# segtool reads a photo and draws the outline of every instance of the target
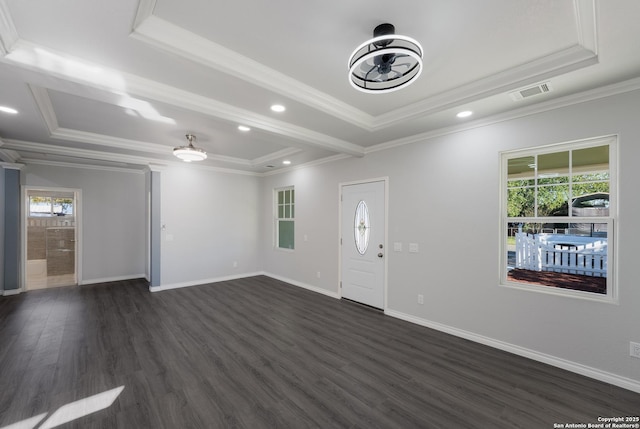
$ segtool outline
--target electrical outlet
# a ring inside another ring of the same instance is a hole
[[[638,358],[640,358],[640,343],[630,342],[630,356]]]
[[[316,275],[318,279],[321,278],[321,273],[319,270],[316,274]]]
[[[421,294],[419,294],[418,297],[418,304],[424,304],[424,296]]]
[[[238,267],[238,263],[237,261],[233,261],[233,267],[236,268]]]

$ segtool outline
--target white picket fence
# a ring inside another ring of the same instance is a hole
[[[589,237],[558,234],[530,234],[520,232],[516,234],[516,268],[527,269],[537,271],[550,271],[563,273],[578,274],[599,277],[607,277],[607,239],[600,237]]]

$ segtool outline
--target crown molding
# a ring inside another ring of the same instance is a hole
[[[541,113],[617,95],[640,90],[640,78],[632,79],[602,87],[528,106],[473,121],[465,124],[442,128],[371,146],[365,149],[365,155],[375,152],[415,143],[422,142],[446,135],[453,134],[470,130]]]
[[[120,95],[126,90],[127,95],[133,95],[172,105],[232,122],[240,122],[252,127],[290,138],[306,145],[355,156],[363,156],[363,150],[361,146],[308,129],[262,115],[164,84],[134,75],[98,66],[83,60],[58,53],[24,40],[19,40],[10,54],[5,57],[5,61],[33,70],[50,74],[67,81],[78,83],[96,89]],[[43,54],[62,64],[72,62],[76,67],[66,67],[46,68],[40,60]],[[74,74],[70,71],[80,68],[88,73]],[[43,93],[38,93],[35,98],[41,97]],[[51,109],[45,105],[45,112]]]
[[[107,152],[75,148],[17,140],[4,140],[4,147],[8,149],[49,154],[83,159],[89,161],[101,161],[112,162],[122,164],[131,164],[137,166],[147,166],[151,165],[162,166],[184,166],[186,163],[179,161],[168,161],[161,159],[129,155],[117,154]],[[241,175],[258,176],[259,173],[248,171],[190,163],[189,168],[201,169],[223,173]],[[39,160],[26,157],[20,160],[33,164],[36,163],[53,165],[55,161]],[[81,167],[86,165],[88,169],[92,166],[102,167],[95,164],[74,164]],[[104,168],[113,168],[107,166]],[[133,170],[137,169],[132,167]]]
[[[26,164],[20,163],[16,163],[0,162],[0,167],[4,168],[2,169],[17,170],[21,170],[25,165]]]
[[[147,19],[152,15],[156,5],[157,0],[139,0],[138,6],[134,20],[132,28],[132,33]]]
[[[171,149],[163,145],[136,140],[126,139],[106,135],[59,127],[56,114],[46,88],[39,87],[34,85],[29,85],[35,101],[48,129],[50,137],[67,141],[72,141],[89,144],[142,152],[166,155]],[[212,154],[207,154],[209,159],[246,166],[253,165],[251,161],[245,159],[234,157]]]
[[[167,169],[167,165],[161,164],[150,163],[145,167],[145,171],[152,172],[161,172],[166,170]]]
[[[508,92],[520,87],[542,81],[546,79],[598,63],[597,46],[597,20],[595,0],[574,0],[574,16],[576,23],[576,44],[492,75],[440,93],[416,103],[406,106],[376,117],[372,132],[412,119],[475,101],[498,94]]]
[[[595,0],[574,0],[574,15],[576,23],[577,44],[520,65],[502,71],[486,78],[477,80],[440,93],[418,102],[375,117],[246,57],[153,15],[154,0],[143,0],[140,4],[132,37],[171,53],[196,61],[205,66],[220,71],[281,94],[371,132],[377,131],[415,118],[505,92],[564,73],[598,63],[597,50],[596,13]]]
[[[32,152],[56,155],[92,160],[106,161],[120,163],[127,163],[139,165],[146,165],[150,162],[155,161],[162,164],[165,160],[155,160],[145,157],[110,153],[102,151],[91,150],[39,143],[17,140],[4,140],[6,148],[16,150],[22,152]]]
[[[32,165],[42,165],[69,168],[83,169],[105,171],[109,171],[125,173],[143,174],[144,170],[140,169],[112,166],[105,166],[93,164],[79,164],[75,163],[28,158],[24,158],[23,160],[25,164]]]
[[[548,79],[558,75],[589,66],[597,63],[598,59],[595,53],[577,44],[575,45],[529,62],[492,75],[440,93],[416,103],[395,110],[377,117],[373,130],[380,130],[406,121],[499,94],[508,92],[519,87]]]
[[[591,51],[597,55],[598,51],[597,24],[596,0],[574,0],[574,5],[576,24],[578,35],[578,43],[586,49]]]
[[[33,97],[37,107],[41,115],[50,134],[54,131],[59,128],[56,114],[50,98],[47,89],[42,87],[36,86],[32,84],[28,84],[28,87]]]
[[[51,137],[58,139],[108,147],[160,155],[166,155],[171,153],[172,148],[159,144],[145,142],[137,140],[126,139],[100,134],[65,128],[59,128],[50,133]],[[246,159],[207,153],[207,159],[214,160],[235,164],[248,166],[252,163]]]
[[[136,19],[136,26],[130,36],[134,38],[163,50],[199,63],[209,68],[214,69],[241,79],[250,83],[286,96],[320,111],[365,129],[372,127],[374,117],[338,99],[242,55],[202,37],[149,13],[149,2],[141,2]],[[145,11],[140,11],[143,6]]]
[[[19,39],[19,37],[9,10],[6,0],[0,0],[0,54],[4,55],[8,54]]]
[[[128,139],[124,139],[106,135],[59,127],[55,110],[51,102],[47,89],[33,85],[29,85],[38,109],[43,117],[49,133],[50,137],[66,141],[73,141],[82,143],[136,151],[166,155],[169,149],[163,145]],[[208,154],[208,159],[234,164],[254,167],[270,161],[295,154],[303,151],[298,148],[286,148],[251,160],[241,158],[212,154]]]
[[[298,153],[302,152],[302,150],[298,148],[286,148],[281,150],[280,150],[261,157],[255,158],[251,161],[251,166],[257,166],[285,157],[291,156]]]
[[[275,170],[264,172],[259,175],[262,177],[266,177],[280,174],[284,174],[293,171],[307,168],[320,165],[337,161],[344,159],[351,158],[351,156],[344,154],[335,154],[337,155],[332,155],[297,165]]]
[[[20,156],[19,153],[14,150],[0,148],[0,162],[16,163],[20,160]]]

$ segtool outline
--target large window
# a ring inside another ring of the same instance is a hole
[[[610,137],[502,153],[501,189],[502,193],[502,283],[506,285],[553,293],[610,301],[615,298],[614,281],[613,229],[616,210],[615,187],[616,183],[615,160],[616,138]]]
[[[276,247],[283,249],[294,249],[295,192],[293,187],[276,189],[275,194],[276,199],[275,202],[276,220],[275,224],[276,236]]]

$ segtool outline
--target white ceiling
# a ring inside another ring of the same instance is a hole
[[[208,0],[149,0],[131,1],[63,0],[0,0],[0,104],[18,109],[19,115],[0,114],[0,161],[24,163],[77,163],[130,168],[179,162],[170,154],[173,147],[186,144],[185,133],[194,133],[209,157],[201,166],[259,174],[283,168],[282,160],[289,159],[293,166],[340,156],[365,156],[369,151],[414,141],[447,130],[580,98],[603,87],[624,90],[640,88],[640,2],[633,0],[398,0],[394,2],[327,0],[318,3],[290,0],[215,2]],[[371,37],[374,26],[386,22],[394,24],[397,32],[417,39],[424,47],[424,71],[418,80],[407,88],[388,94],[367,94],[354,90],[348,82],[347,61],[354,48]],[[509,92],[548,81],[553,91],[515,102]],[[268,107],[276,102],[288,107],[285,113],[275,114]],[[466,109],[475,111],[469,119],[456,119],[455,112]],[[250,133],[237,131],[240,124],[252,127]]]

